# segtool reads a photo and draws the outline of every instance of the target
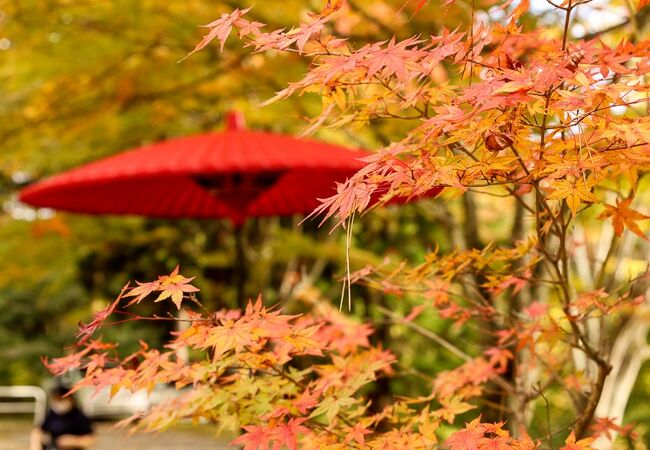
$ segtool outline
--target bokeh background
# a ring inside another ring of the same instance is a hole
[[[0,385],[29,384],[41,385],[48,377],[39,357],[62,355],[63,347],[72,343],[78,323],[105,307],[128,280],[148,281],[180,265],[185,275],[196,276],[202,300],[208,307],[236,306],[232,280],[236,254],[231,225],[225,221],[155,220],[136,217],[93,217],[32,209],[16,201],[17,190],[44,177],[123,150],[168,138],[224,128],[224,115],[231,110],[241,111],[251,129],[297,134],[306,128],[305,119],[320,112],[321,102],[317,94],[308,94],[262,108],[258,105],[305,72],[307,63],[297,55],[253,54],[233,39],[222,54],[215,44],[179,62],[196,45],[204,31],[198,27],[235,8],[249,7],[252,2],[233,0],[0,0],[0,249]],[[311,220],[299,226],[300,218],[270,218],[248,222],[245,231],[250,269],[246,289],[251,295],[262,292],[268,304],[284,303],[291,284],[306,273],[334,303],[339,300],[345,256],[345,235]],[[443,253],[454,247],[466,209],[460,200],[444,198],[410,205],[378,209],[364,216],[355,226],[351,254],[353,269],[382,262],[385,257],[416,261],[437,244]],[[471,3],[460,1],[444,8],[432,0],[415,15],[416,2],[396,0],[348,0],[347,15],[336,23],[337,31],[357,43],[427,34],[469,23],[472,17]],[[402,326],[384,327],[371,306],[381,303],[396,311],[410,312],[409,298],[402,299],[362,286],[353,287],[354,314],[373,321],[379,330],[375,338],[398,353],[415,371],[454,366],[454,360]],[[602,39],[616,41],[625,32],[630,15],[625,1],[586,6],[571,28],[575,38],[608,30]],[[411,124],[397,121],[381,121],[354,129],[318,131],[316,138],[356,148],[374,149],[398,139]],[[314,0],[257,1],[249,16],[272,26],[288,28],[306,18],[310,8],[320,9],[323,2]],[[142,339],[155,345],[166,339],[170,330],[164,323],[140,324],[104,330],[106,338],[119,340],[126,351]],[[484,235],[495,241],[508,238],[512,225],[503,211],[513,205],[480,200],[478,222]],[[642,433],[650,422],[650,365],[646,363],[634,389],[626,420],[638,422]],[[471,342],[481,331],[456,329],[426,312],[419,321],[452,341]],[[543,1],[534,3],[526,25],[545,24],[553,34],[561,22]],[[396,392],[413,393],[425,389],[415,379],[381,387]],[[495,13],[490,2],[475,0],[475,14],[479,21]],[[459,76],[441,68],[437,75],[441,81]],[[158,306],[142,306],[152,313]],[[646,12],[635,18],[644,22]]]

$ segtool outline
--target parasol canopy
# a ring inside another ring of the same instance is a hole
[[[20,200],[31,205],[81,213],[131,215],[171,218],[227,218],[239,226],[249,217],[303,214],[313,211],[319,204],[318,199],[334,195],[336,182],[342,182],[364,166],[360,159],[368,154],[321,142],[268,133],[243,130],[235,124],[237,120],[231,116],[229,130],[219,133],[208,133],[164,141],[126,152],[78,167],[29,186],[20,193]]]

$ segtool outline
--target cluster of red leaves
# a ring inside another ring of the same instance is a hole
[[[440,400],[443,404],[459,395],[464,399],[480,396],[482,393],[482,388],[486,383],[495,379],[507,369],[507,361],[513,358],[513,354],[506,350],[491,349],[489,361],[483,358],[475,358],[450,371],[446,371],[439,373],[433,385],[433,392],[436,398]]]
[[[639,172],[650,166],[647,149],[650,124],[646,117],[630,117],[613,113],[615,107],[633,107],[644,102],[649,86],[640,80],[649,72],[650,42],[623,42],[612,48],[597,40],[566,44],[523,31],[515,22],[528,8],[528,2],[522,2],[508,14],[506,25],[497,24],[491,29],[479,24],[471,33],[444,30],[437,36],[375,42],[355,48],[345,39],[328,34],[325,25],[335,20],[343,2],[337,2],[299,27],[289,30],[262,31],[263,25],[245,18],[246,11],[237,10],[207,25],[211,30],[194,51],[201,49],[216,37],[223,46],[233,28],[256,50],[296,51],[313,59],[313,65],[305,77],[279,92],[274,99],[285,98],[299,92],[321,92],[325,108],[309,130],[328,123],[337,126],[385,117],[401,117],[406,110],[422,122],[403,140],[367,159],[368,166],[339,187],[338,193],[325,201],[318,211],[342,220],[367,208],[373,195],[383,194],[386,201],[394,196],[417,196],[444,185],[461,191],[491,183],[515,182],[522,186],[538,185],[538,193],[569,208],[572,214],[592,204],[607,204],[595,191],[607,180],[620,175],[636,181]],[[631,208],[628,196],[615,207],[608,205],[602,218],[612,217],[618,234],[625,227],[642,236],[636,222],[648,217]],[[440,85],[433,72],[446,64],[478,79],[465,86]],[[554,117],[559,123],[552,126],[539,120],[540,113]],[[500,7],[508,12],[508,2]]]
[[[506,449],[533,450],[539,446],[526,435],[520,439],[513,439],[508,431],[503,428],[504,423],[489,424],[481,423],[479,419],[476,419],[466,425],[465,428],[452,434],[444,443],[452,450],[465,450],[472,448],[481,450],[498,449]]]
[[[297,436],[303,435],[309,432],[307,428],[301,425],[306,419],[302,418],[291,418],[287,423],[281,422],[280,424],[272,423],[268,425],[257,426],[259,425],[244,426],[245,434],[244,434],[230,443],[242,445],[244,450],[268,449],[269,445],[273,444],[273,450],[280,449],[284,445],[291,450],[297,450],[298,446]]]
[[[466,425],[464,429],[456,432],[447,439],[445,443],[451,450],[465,450],[469,449],[488,450],[510,449],[523,450],[532,450],[538,448],[541,443],[535,442],[526,434],[522,437],[518,439],[513,439],[508,431],[503,428],[504,423],[489,424],[481,423],[479,419],[476,419]],[[577,440],[572,431],[565,442],[565,446],[560,447],[560,450],[583,450],[593,448],[589,445],[595,440],[593,437]]]
[[[614,436],[614,432],[624,437],[628,437],[635,440],[638,436],[633,430],[634,426],[630,424],[622,426],[616,423],[614,419],[608,418],[597,418],[591,428],[595,432],[595,436],[603,436],[610,441]]]
[[[266,308],[259,297],[243,311],[223,310],[210,314],[202,314],[186,309],[190,327],[176,334],[164,349],[151,348],[143,342],[137,352],[121,358],[116,345],[90,339],[86,325],[74,352],[45,364],[57,376],[71,369],[82,369],[84,376],[73,389],[91,388],[96,392],[109,388],[112,396],[123,388],[129,391],[151,390],[159,383],[175,385],[181,392],[178,397],[124,421],[146,431],[163,430],[183,419],[202,420],[216,423],[220,429],[244,430],[243,434],[232,442],[248,449],[283,448],[429,448],[438,442],[437,431],[442,420],[454,424],[455,417],[475,407],[464,401],[480,395],[482,386],[503,372],[511,355],[507,351],[494,349],[454,370],[441,373],[432,386],[433,394],[423,409],[414,409],[412,405],[424,403],[422,399],[399,400],[371,414],[365,391],[378,377],[393,376],[395,357],[390,352],[371,346],[368,339],[373,329],[348,318],[327,303],[310,299],[311,313],[304,315],[286,315],[273,308]],[[154,287],[155,283],[141,283],[133,289],[125,288],[116,302],[98,314],[92,323],[101,328],[112,314],[125,313],[119,308],[133,306],[133,301],[120,305],[125,296],[142,296],[141,286]],[[169,277],[159,277],[158,286],[174,284],[189,279],[179,275],[176,268]],[[501,425],[481,424],[484,440],[488,434],[498,434]],[[195,356],[189,362],[178,356],[180,348],[189,348]],[[448,445],[453,446],[460,438],[451,436]],[[434,399],[439,407],[431,410],[429,401]],[[513,445],[520,441],[508,438]]]
[[[470,401],[482,398],[484,387],[491,383],[508,385],[502,377],[515,356],[508,348],[512,339],[538,342],[549,333],[540,323],[546,312],[531,304],[525,328],[503,333],[499,346],[486,349],[484,356],[470,359],[455,369],[438,373],[431,385],[431,396],[423,398],[398,399],[378,412],[371,412],[365,391],[379,377],[394,376],[395,355],[369,344],[371,328],[348,318],[328,304],[310,297],[303,299],[312,312],[305,315],[287,315],[263,305],[261,298],[249,303],[245,311],[223,310],[208,314],[185,309],[190,326],[173,337],[164,349],[150,348],[144,341],[136,353],[119,357],[117,345],[90,339],[89,326],[83,326],[75,352],[45,363],[54,374],[60,375],[71,369],[82,369],[84,376],[73,389],[91,388],[96,392],[109,388],[112,396],[123,388],[129,391],[151,390],[158,384],[174,384],[179,391],[179,396],[122,422],[146,431],[161,431],[184,419],[214,422],[220,430],[245,430],[233,443],[250,450],[286,447],[290,449],[357,448],[426,449],[438,445],[441,422],[453,424],[458,416],[476,407]],[[446,439],[445,446],[451,449],[532,449],[538,446],[527,434],[515,439],[503,427],[504,423],[488,424],[476,419]],[[141,286],[154,286],[155,282],[142,284],[132,289],[124,288],[117,300],[95,317],[92,329],[103,327],[111,314],[126,313],[119,308],[133,306],[133,301],[120,305],[125,296],[142,296]],[[597,432],[605,435],[611,431],[629,433],[629,429],[601,419],[597,423]],[[190,279],[180,276],[176,268],[170,276],[158,278],[158,286],[169,285]],[[570,436],[564,449],[587,448],[591,440],[576,440]],[[181,348],[189,348],[195,356],[189,362],[178,355]],[[200,305],[195,297],[192,305]]]

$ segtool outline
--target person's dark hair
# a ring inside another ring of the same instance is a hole
[[[73,408],[77,408],[77,403],[74,396],[70,392],[71,388],[63,383],[57,383],[50,389],[49,394],[52,399],[61,399],[65,398],[70,400],[72,402]]]
[[[66,396],[69,393],[70,389],[66,386],[62,384],[58,384],[51,388],[50,391],[50,396],[58,398],[62,398]]]

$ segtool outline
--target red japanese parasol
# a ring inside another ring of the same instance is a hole
[[[239,226],[249,217],[278,216],[309,213],[319,205],[318,198],[328,197],[335,193],[335,182],[341,182],[364,166],[360,159],[368,154],[317,141],[299,139],[283,135],[243,130],[237,115],[229,115],[228,120],[229,126],[225,132],[203,134],[160,142],[90,163],[49,178],[28,187],[20,193],[20,200],[30,205],[89,214],[120,214],[172,218],[190,217],[197,218],[228,218]]]
[[[19,200],[31,205],[87,214],[137,215],[166,218],[228,218],[236,225],[237,276],[238,294],[242,302],[245,271],[242,224],[248,217],[281,216],[311,213],[320,203],[318,199],[329,197],[335,193],[336,182],[342,182],[365,166],[361,159],[369,154],[325,143],[282,135],[244,130],[242,117],[231,112],[227,117],[227,130],[220,133],[209,133],[160,142],[90,163],[30,185],[19,193]],[[434,189],[426,195],[436,196],[441,189]]]

